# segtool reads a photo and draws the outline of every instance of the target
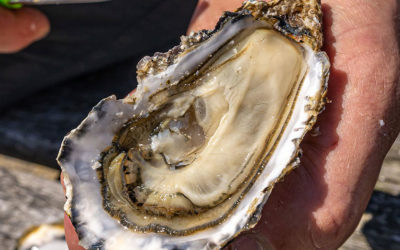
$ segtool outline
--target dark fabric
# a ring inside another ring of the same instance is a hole
[[[17,103],[6,108],[0,114],[0,153],[5,154],[50,166],[57,167],[55,160],[63,138],[67,133],[78,126],[81,121],[85,118],[92,107],[105,97],[115,94],[120,98],[124,97],[133,87],[135,75],[134,66],[138,58],[132,59],[115,64],[97,72],[91,73],[86,76],[82,76],[64,83],[48,87],[41,91],[25,98]]]
[[[103,98],[115,94],[121,98],[135,88],[136,82],[135,65],[145,55],[150,55],[157,51],[164,52],[178,44],[180,35],[184,35],[197,1],[183,0],[170,0],[166,1],[150,0],[114,0],[110,2],[98,4],[78,5],[48,6],[40,8],[50,17],[52,29],[48,37],[19,53],[11,55],[0,55],[0,153],[14,156],[55,167],[57,166],[55,159],[64,135],[79,125],[91,108]]]
[[[184,34],[195,6],[196,0],[114,0],[109,2],[93,4],[85,4],[54,6],[44,6],[39,8],[49,17],[52,26],[50,35],[43,40],[36,43],[19,53],[8,55],[0,55],[0,109],[44,88],[102,69],[106,70],[108,66],[135,57],[139,58],[144,55],[166,50],[171,46],[178,43],[179,36]],[[117,78],[112,84],[118,84]]]

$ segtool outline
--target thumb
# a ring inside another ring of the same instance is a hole
[[[0,7],[0,53],[11,53],[16,52],[26,47],[35,41],[39,40],[47,35],[49,31],[50,25],[48,19],[40,12],[34,9],[30,8],[25,8],[18,10],[10,10]]]

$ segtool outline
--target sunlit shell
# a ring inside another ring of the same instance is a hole
[[[283,1],[247,1],[238,11],[225,13],[213,31],[202,31],[183,38],[181,44],[166,53],[144,58],[138,65],[138,91],[122,101],[112,97],[102,100],[76,130],[72,131],[65,139],[58,159],[64,173],[68,200],[65,207],[80,236],[81,243],[85,248],[126,249],[180,249],[219,248],[241,232],[255,225],[274,184],[299,163],[299,143],[315,122],[317,114],[323,109],[330,64],[325,53],[319,51],[322,44],[320,2],[311,0]]]

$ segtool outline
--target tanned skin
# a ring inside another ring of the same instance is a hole
[[[17,52],[34,42],[41,39],[47,35],[50,29],[50,25],[48,20],[43,14],[36,10],[31,8],[23,8],[19,10],[9,10],[3,7],[0,7],[0,53],[12,53]]]
[[[324,15],[325,50],[328,54],[332,63],[328,97],[332,101],[319,117],[316,126],[320,131],[318,136],[307,136],[302,143],[303,155],[300,166],[286,177],[283,182],[277,184],[264,208],[262,218],[254,229],[238,237],[228,248],[245,249],[305,249],[338,249],[355,229],[369,200],[378,176],[384,157],[400,131],[399,49],[396,34],[396,15],[398,15],[398,2],[394,0],[322,0]],[[203,29],[212,29],[224,10],[234,10],[241,5],[241,0],[200,0],[188,31]],[[68,217],[66,223],[66,235],[70,249],[75,250],[82,249],[78,244],[78,240]]]

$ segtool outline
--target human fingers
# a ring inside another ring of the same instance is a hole
[[[84,248],[83,247],[79,245],[79,240],[76,232],[73,225],[72,224],[69,217],[65,214],[64,215],[64,220],[65,236],[66,240],[69,250],[84,250]]]
[[[26,47],[32,43],[44,37],[48,34],[50,27],[48,19],[40,12],[34,9],[30,8],[23,8],[19,10],[10,10],[0,7],[0,53],[13,53],[18,51]]]
[[[349,1],[327,0],[323,2],[325,18],[325,47],[330,57],[332,65],[328,96],[332,103],[327,105],[327,110],[320,115],[318,124],[320,135],[316,137],[307,137],[302,143],[303,154],[302,165],[276,186],[263,211],[263,217],[259,224],[258,230],[268,237],[277,249],[337,249],[354,230],[367,204],[376,181],[383,158],[399,131],[400,125],[399,109],[400,107],[398,42],[395,33],[396,1],[373,1],[361,0]]]
[[[327,108],[327,112],[320,117],[325,121],[320,125],[321,136],[309,139],[304,145],[305,156],[311,160],[315,157],[315,148],[324,148],[326,153],[325,164],[316,167],[324,167],[318,178],[326,185],[325,195],[321,196],[320,207],[315,207],[312,218],[315,222],[315,230],[310,230],[315,245],[322,248],[328,246],[337,247],[353,232],[369,200],[377,179],[383,159],[399,132],[400,124],[399,110],[400,106],[399,69],[399,55],[395,24],[397,1],[393,0],[377,1],[358,0],[354,1],[332,0],[323,1],[326,15],[331,17],[331,32],[327,34],[327,47],[332,63],[332,80],[329,86],[329,98],[333,101]],[[335,134],[336,138],[327,143],[324,134]],[[315,172],[310,164],[307,170],[311,173]]]
[[[266,236],[277,249],[307,249],[320,248],[333,249],[341,244],[355,228],[361,215],[365,208],[375,183],[384,156],[398,133],[400,125],[399,110],[400,94],[398,80],[399,69],[398,54],[398,46],[395,36],[394,21],[396,6],[396,0],[378,1],[357,0],[353,1],[337,0],[323,0],[326,22],[326,49],[332,61],[331,79],[329,85],[329,99],[333,102],[321,116],[318,125],[322,135],[306,139],[302,145],[304,154],[302,166],[286,177],[284,182],[277,185],[264,209],[264,215],[251,237],[258,242]],[[219,17],[207,18],[214,15],[209,7],[194,19],[191,26],[193,30],[212,27],[211,22]],[[243,249],[248,242],[244,244],[239,244]]]
[[[213,29],[219,18],[224,11],[233,11],[242,6],[243,0],[231,0],[227,1],[211,0],[199,0],[195,11],[188,29],[188,32],[201,30],[204,29]]]
[[[79,239],[74,227],[70,219],[67,214],[64,213],[64,222],[65,236],[66,240],[69,250],[86,250],[81,246],[79,244]],[[63,174],[61,174],[60,178],[61,184],[65,194],[65,188]]]

